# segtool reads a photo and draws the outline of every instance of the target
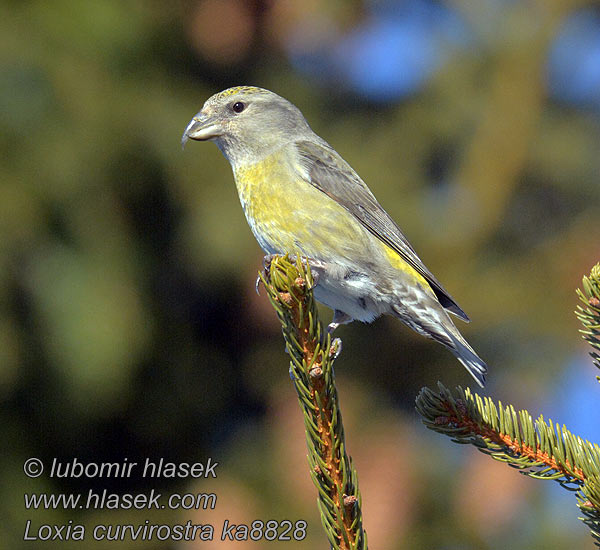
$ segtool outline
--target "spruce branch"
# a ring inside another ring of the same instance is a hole
[[[583,290],[577,288],[577,294],[580,300],[586,307],[578,305],[575,312],[583,327],[580,331],[583,337],[594,349],[600,351],[600,263],[597,263],[592,269],[589,277],[584,276],[582,282]],[[600,356],[597,351],[589,352],[592,357],[594,365],[600,369]],[[600,381],[600,377],[596,378]]]
[[[504,406],[488,397],[482,397],[468,389],[457,387],[453,393],[438,382],[438,392],[423,387],[416,400],[416,408],[428,428],[448,436],[456,443],[469,443],[493,458],[518,469],[524,474],[537,479],[556,480],[564,487],[576,493],[577,505],[585,516],[581,519],[590,529],[596,545],[600,547],[600,447],[571,433],[566,427],[543,419],[543,415],[534,421],[527,410],[516,410],[512,405]],[[586,307],[577,306],[576,314],[583,325],[582,336],[596,350],[600,350],[600,263],[592,269],[590,276],[583,278],[583,291],[578,289],[577,294]],[[599,355],[595,350],[592,354],[595,364],[600,368]]]
[[[287,255],[272,257],[264,275],[259,274],[281,323],[287,351],[290,356],[290,376],[294,385],[303,414],[306,436],[310,474],[318,492],[317,503],[323,525],[332,548],[336,550],[362,550],[367,548],[367,538],[362,526],[361,500],[356,472],[346,451],[344,432],[334,376],[333,364],[341,350],[341,341],[337,338],[332,342],[329,334],[325,332],[319,319],[313,295],[314,282],[307,262],[303,262],[300,257],[295,261]]]

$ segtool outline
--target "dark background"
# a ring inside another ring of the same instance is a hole
[[[577,302],[574,290],[599,257],[600,12],[591,1],[553,0],[543,2],[390,0],[317,2],[220,0],[106,2],[3,2],[0,7],[0,141],[2,148],[0,195],[0,414],[0,547],[63,548],[65,542],[22,543],[26,519],[41,524],[156,523],[214,523],[217,535],[225,517],[235,523],[287,518],[308,520],[308,538],[287,548],[326,547],[305,460],[304,434],[277,321],[264,293],[256,297],[253,285],[262,256],[241,212],[229,166],[213,144],[190,143],[183,153],[179,141],[186,124],[210,95],[231,85],[250,84],[268,88],[296,103],[313,127],[353,165],[406,234],[422,258],[471,317],[472,323],[458,327],[491,368],[486,394],[565,424],[585,438],[599,440],[597,384],[572,312]],[[336,366],[349,450],[355,460],[363,496],[365,523],[372,549],[592,548],[591,540],[578,515],[573,496],[549,484],[535,481],[426,430],[413,410],[415,396],[423,385],[474,385],[466,372],[448,352],[387,317],[368,326],[356,323],[338,330],[345,346]],[[215,511],[25,511],[23,492],[148,491],[154,487],[164,492],[216,492],[219,501]],[[26,478],[22,463],[29,457],[89,462],[157,460],[219,462],[217,480],[72,479]],[[73,548],[173,548],[181,546],[157,541],[97,543],[88,540]],[[253,545],[220,543],[223,548]]]

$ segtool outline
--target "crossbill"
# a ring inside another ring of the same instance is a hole
[[[299,251],[317,275],[314,297],[335,311],[329,330],[354,320],[370,322],[383,314],[393,315],[420,334],[433,339],[449,349],[482,387],[485,381],[486,366],[456,328],[449,313],[468,321],[467,315],[423,263],[396,224],[381,206],[365,183],[344,159],[324,140],[313,132],[299,109],[287,100],[268,90],[249,86],[242,86],[227,89],[210,97],[186,127],[181,140],[213,140],[231,165],[241,204],[252,232],[262,249],[269,255]]]

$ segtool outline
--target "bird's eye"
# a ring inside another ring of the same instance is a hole
[[[244,103],[240,102],[237,102],[233,104],[232,109],[235,113],[241,113],[245,108],[246,107]]]

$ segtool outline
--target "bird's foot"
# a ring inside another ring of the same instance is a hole
[[[353,321],[353,318],[347,314],[338,310],[334,310],[334,316],[331,323],[328,325],[327,330],[329,334],[332,334],[341,324],[345,324]]]

